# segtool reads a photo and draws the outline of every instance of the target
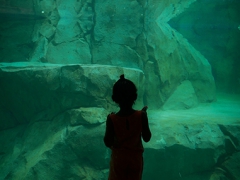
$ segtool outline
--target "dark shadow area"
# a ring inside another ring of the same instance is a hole
[[[20,18],[15,19],[15,17],[1,18],[5,16],[0,16],[0,51],[1,57],[0,62],[15,62],[28,61],[29,57],[29,55],[33,50],[34,44],[32,40],[32,36],[36,22],[36,20],[32,19],[26,19],[22,17],[19,19]]]

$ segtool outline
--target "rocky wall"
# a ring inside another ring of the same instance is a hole
[[[94,1],[90,0],[82,1],[73,0],[67,1],[39,1],[33,2],[36,16],[44,19],[29,22],[24,26],[12,21],[5,24],[1,23],[1,43],[1,62],[11,62],[22,61],[18,63],[0,63],[0,145],[0,179],[107,179],[109,158],[110,152],[105,148],[102,140],[105,126],[105,118],[109,112],[116,111],[116,105],[111,102],[111,87],[122,72],[137,85],[139,98],[136,104],[136,108],[140,108],[144,105],[148,105],[150,109],[176,110],[193,108],[204,102],[211,102],[215,100],[215,84],[210,65],[206,59],[180,34],[169,26],[168,21],[182,12],[194,1],[126,1]],[[151,143],[145,145],[145,169],[143,175],[144,179],[152,179],[217,180],[217,178],[238,179],[239,139],[239,128],[238,124],[221,125],[201,122],[197,123],[160,122],[160,116],[150,123],[154,135]],[[14,31],[19,33],[17,37],[11,35]]]
[[[0,179],[42,179],[46,180],[59,179],[77,179],[106,180],[108,175],[110,151],[104,146],[103,139],[105,128],[105,120],[108,113],[116,111],[116,107],[111,100],[111,87],[118,78],[118,74],[124,73],[128,77],[133,80],[137,87],[143,87],[145,83],[145,77],[142,71],[136,69],[102,65],[68,65],[33,63],[11,63],[9,64],[1,64],[0,69],[0,152]],[[153,135],[151,141],[145,145],[143,179],[157,180],[161,179],[176,180],[180,179],[189,180],[215,180],[222,178],[228,180],[239,179],[239,163],[240,125],[229,120],[219,124],[214,121],[196,116],[188,117],[190,120],[183,120],[180,115],[177,120],[165,119],[160,112],[149,111],[149,117],[150,127]],[[136,108],[140,109],[143,104],[143,91],[139,90]],[[179,88],[191,87],[190,81],[184,81]],[[166,106],[172,103],[169,99]]]
[[[121,67],[135,68],[143,71],[146,78],[145,84],[146,90],[144,99],[144,103],[154,108],[161,108],[166,101],[170,98],[183,81],[189,80],[197,97],[196,102],[192,102],[193,106],[184,106],[187,108],[191,108],[202,102],[211,102],[215,100],[215,82],[212,76],[211,67],[206,59],[188,43],[188,41],[168,25],[168,21],[172,18],[182,13],[194,1],[184,1],[180,2],[172,0],[162,2],[150,1],[119,1],[79,1],[75,0],[67,1],[42,1],[33,1],[35,17],[45,17],[41,20],[28,22],[29,28],[17,26],[13,28],[13,23],[2,28],[4,33],[2,37],[6,44],[13,44],[9,47],[2,44],[2,53],[1,61],[10,62],[18,61],[37,62],[57,64],[92,64],[111,65]],[[11,38],[12,31],[18,32],[18,37],[19,41],[15,41],[15,36]]]
[[[199,51],[207,58],[210,63],[212,67],[213,75],[214,75],[218,91],[234,93],[238,93],[240,89],[238,80],[239,76],[240,58],[240,54],[238,50],[240,39],[240,35],[238,27],[240,20],[240,16],[239,12],[240,2],[238,1],[216,1],[200,0],[202,1],[197,1],[191,4],[189,8],[184,11],[184,12],[173,18],[169,22],[170,26],[177,30],[180,33]]]
[[[2,67],[0,73],[1,82],[1,87],[0,91],[1,95],[1,121],[1,125],[0,129],[7,129],[17,125],[31,122],[36,120],[40,120],[44,119],[48,121],[52,119],[57,115],[70,109],[83,107],[84,108],[98,107],[109,112],[113,111],[114,104],[111,99],[112,87],[118,78],[118,74],[125,74],[125,76],[130,78],[139,88],[138,92],[138,99],[135,104],[139,108],[143,106],[143,90],[139,87],[142,87],[145,79],[142,71],[136,69],[115,67],[116,66],[92,65],[68,65],[64,66],[58,65],[51,65],[45,66],[36,63],[31,65],[13,63],[6,67]],[[38,117],[36,119],[32,117]],[[15,120],[12,123],[11,120]]]

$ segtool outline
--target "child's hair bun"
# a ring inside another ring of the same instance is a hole
[[[121,80],[124,80],[125,78],[123,73],[120,77]]]

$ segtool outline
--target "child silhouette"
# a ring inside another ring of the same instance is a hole
[[[142,139],[146,142],[150,141],[151,136],[151,132],[149,128],[147,115],[146,111],[148,106],[145,106],[141,111],[135,110],[132,107],[134,103],[137,98],[137,89],[133,82],[129,80],[124,78],[124,75],[121,75],[119,80],[114,84],[113,89],[112,100],[119,105],[120,109],[116,114],[114,113],[108,115],[106,123],[106,129],[104,139],[104,144],[112,150],[110,163],[110,167],[109,176],[108,180],[141,180],[143,168],[143,156],[142,156],[144,149],[142,143]]]

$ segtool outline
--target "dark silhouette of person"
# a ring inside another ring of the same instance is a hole
[[[146,142],[150,141],[151,137],[151,133],[148,122],[147,111],[146,113],[147,107],[146,105],[142,110],[134,110],[132,107],[135,102],[137,98],[137,89],[133,82],[129,80],[124,78],[124,75],[121,75],[119,80],[113,85],[112,100],[119,105],[120,109],[116,114],[114,113],[108,115],[106,122],[106,129],[104,138],[104,142],[107,147],[111,149],[112,153],[111,156],[110,165],[109,176],[108,180],[141,180],[142,176],[143,166],[143,153],[144,149],[142,143],[142,139]]]

